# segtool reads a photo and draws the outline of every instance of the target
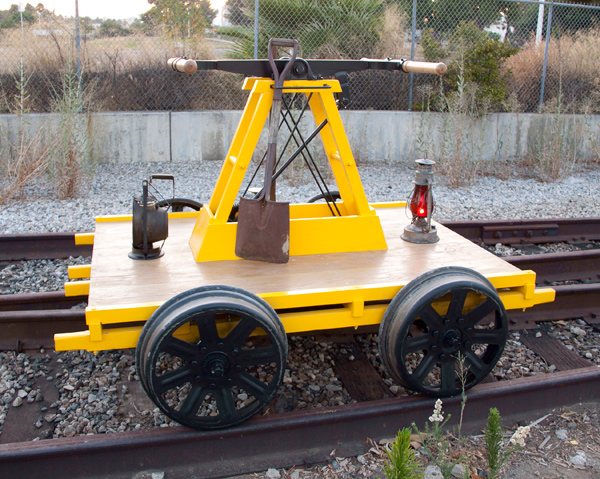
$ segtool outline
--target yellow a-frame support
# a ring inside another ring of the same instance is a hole
[[[327,120],[320,132],[325,151],[339,190],[342,202],[337,204],[341,216],[332,216],[327,204],[290,204],[290,256],[388,249],[379,218],[374,209],[368,203],[342,123],[333,94],[342,91],[338,80],[301,80],[284,82],[284,93],[305,93],[309,99],[309,105],[317,125]],[[247,78],[242,88],[251,92],[209,203],[204,205],[195,224],[189,243],[197,262],[241,259],[234,254],[237,223],[227,221],[272,105],[274,88],[273,80],[261,78]]]

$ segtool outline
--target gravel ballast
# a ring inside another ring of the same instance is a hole
[[[26,188],[21,198],[0,207],[0,234],[19,234],[66,231],[94,231],[94,217],[99,215],[130,214],[133,195],[141,195],[141,181],[152,173],[169,173],[175,175],[175,196],[195,199],[203,203],[209,200],[220,169],[219,163],[197,163],[129,164],[125,165],[107,164],[98,167],[96,176],[82,188],[82,197],[68,200],[55,200],[51,184],[40,182]],[[588,170],[554,183],[542,183],[532,179],[514,179],[507,181],[492,177],[484,177],[476,180],[472,186],[453,189],[445,186],[442,177],[438,178],[434,187],[435,210],[434,219],[439,221],[462,220],[591,217],[600,215],[600,170]],[[412,193],[413,166],[376,164],[358,167],[367,197],[371,202],[406,200]],[[303,202],[320,192],[313,182],[304,181],[298,174],[277,183],[277,201]],[[170,196],[169,182],[154,182],[166,196]]]

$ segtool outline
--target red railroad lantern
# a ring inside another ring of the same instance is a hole
[[[434,203],[432,193],[434,160],[425,159],[416,159],[417,169],[413,183],[415,187],[408,206],[412,216],[411,224],[406,227],[401,237],[407,241],[415,243],[433,243],[439,240],[435,226],[431,224],[431,219]]]

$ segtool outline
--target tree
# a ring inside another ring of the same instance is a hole
[[[259,12],[259,21],[260,29],[258,41],[258,53],[260,57],[266,57],[269,38],[298,38],[301,50],[299,54],[304,57],[339,58],[358,58],[369,55],[379,39],[385,6],[382,0],[261,0]],[[240,27],[235,31],[227,32],[242,38],[237,43],[233,56],[240,58],[252,58],[254,49],[253,29]],[[245,8],[242,12],[254,19],[253,0],[245,0]]]
[[[449,91],[455,91],[466,85],[474,92],[478,105],[487,108],[502,108],[502,103],[505,99],[508,89],[508,81],[511,75],[511,71],[503,67],[507,58],[516,53],[519,49],[506,42],[501,42],[479,27],[472,22],[461,22],[456,28],[450,38],[447,48],[435,39],[431,30],[427,30],[423,33],[422,42],[424,54],[426,61],[448,61],[448,74],[443,78]]]
[[[90,17],[86,16],[84,17],[80,17],[79,22],[80,20],[80,28],[83,35],[83,41],[86,42],[87,40],[88,35],[90,35],[93,31],[94,33],[95,28],[93,24],[93,20]]]
[[[246,26],[251,24],[251,20],[244,12],[245,3],[244,0],[227,0],[225,5],[229,8],[226,17],[232,25],[240,26]]]
[[[154,29],[156,25],[152,17],[149,12],[145,12],[147,13],[140,14],[138,19],[133,22],[130,27],[134,32],[140,33],[144,35],[152,35]]]
[[[206,28],[211,25],[217,14],[217,12],[211,8],[209,0],[149,0],[147,1],[154,6],[147,13],[153,22],[164,27],[166,32],[170,35],[177,38],[185,38],[198,36],[203,34]]]
[[[18,9],[18,5],[14,4],[8,9],[10,10],[0,11],[0,28],[14,28],[20,26],[21,18],[21,13]],[[23,22],[26,24],[31,24],[35,22],[36,18],[35,14],[36,12],[35,8],[28,3],[22,13]]]
[[[112,19],[105,19],[100,25],[97,30],[97,35],[100,37],[110,37],[127,36],[132,34],[131,30],[123,25],[120,21]]]

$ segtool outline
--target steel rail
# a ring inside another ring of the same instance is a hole
[[[87,301],[87,296],[82,296],[66,297],[64,290],[51,292],[11,294],[0,295],[0,312],[13,311],[48,310],[58,310],[71,308]]]
[[[71,309],[87,301],[87,296],[66,297],[64,291],[53,292],[0,295],[0,350],[15,350],[19,352],[26,350],[37,350],[41,348],[54,348],[53,337],[55,333],[81,330],[86,328],[84,309]]]
[[[255,472],[270,467],[281,468],[330,460],[333,448],[338,457],[364,453],[370,447],[368,439],[393,438],[400,427],[426,423],[433,407],[433,399],[416,396],[405,397],[283,414],[274,414],[257,418],[239,427],[217,432],[196,432],[183,427],[162,428],[114,434],[79,437],[0,445],[0,472],[7,477],[85,477],[128,478],[142,471],[165,471],[170,478],[188,477],[213,478]],[[483,428],[490,407],[497,407],[507,421],[525,421],[536,418],[550,409],[587,401],[596,401],[600,392],[600,368],[595,366],[550,374],[478,385],[470,391],[463,426],[465,433]],[[600,283],[592,284],[555,286],[558,300],[548,305],[540,305],[525,312],[511,311],[510,319],[513,327],[519,327],[539,321],[580,317],[595,323],[600,305]],[[16,308],[19,325],[28,325],[33,318],[41,319],[50,314],[57,315],[46,324],[56,327],[59,316],[66,322],[66,330],[75,330],[70,315],[79,315],[78,321],[84,324],[83,310],[61,310],[60,300],[52,300],[58,295],[45,293],[45,297],[34,295],[12,295],[8,298],[0,296],[0,329],[8,334],[12,331],[7,321]],[[460,398],[445,399],[444,408],[456,421],[460,416]],[[534,261],[545,256],[535,255],[518,261]],[[554,256],[565,262],[570,255],[559,254]],[[29,296],[25,301],[15,296]],[[524,262],[518,267],[529,268]],[[49,304],[59,309],[50,310]]]
[[[598,281],[600,278],[600,249],[592,249],[594,250],[551,253],[504,257],[506,261],[523,270],[534,270],[536,274],[538,284],[567,281]]]
[[[23,260],[67,258],[70,256],[90,256],[92,253],[92,245],[75,245],[74,237],[75,233],[69,232],[63,233],[24,234],[4,235],[0,235],[0,261],[16,261]]]
[[[370,447],[369,439],[393,438],[401,427],[425,423],[433,408],[434,399],[418,396],[404,397],[293,413],[268,415],[254,419],[241,426],[218,432],[198,432],[180,426],[122,433],[79,437],[0,445],[0,469],[4,477],[43,477],[47,479],[59,478],[100,477],[112,479],[129,478],[141,472],[165,472],[170,479],[185,478],[216,478],[261,471],[268,467],[279,468],[329,461],[332,455],[343,457],[365,453]],[[505,420],[525,422],[535,419],[549,410],[582,402],[596,401],[600,394],[600,367],[590,367],[494,383],[481,384],[470,390],[463,422],[463,432],[478,431],[484,426],[490,407],[497,407]],[[452,415],[452,427],[460,417],[461,397],[444,400],[444,411]]]
[[[600,240],[600,218],[574,218],[568,219],[511,220],[457,221],[442,222],[443,225],[474,242],[487,245],[494,245],[498,243],[507,244],[533,244],[559,242],[583,242]]]
[[[536,323],[542,322],[580,318],[591,324],[600,324],[600,283],[592,283],[588,284],[574,284],[553,286],[556,292],[555,302],[541,304],[526,310],[508,310],[510,325],[511,329],[520,329],[536,327]]]
[[[511,328],[519,329],[535,327],[536,322],[580,318],[592,323],[600,322],[600,285],[598,281],[600,268],[600,250],[504,257],[506,261],[522,269],[530,269],[536,271],[538,284],[560,281],[597,281],[594,283],[553,286],[557,293],[554,303],[539,305],[526,311],[510,310]],[[5,295],[0,295],[0,350],[31,350],[54,347],[52,338],[55,333],[75,331],[85,329],[85,313],[83,309],[69,309],[88,300],[86,296],[66,298],[63,291],[51,293],[40,293]]]

